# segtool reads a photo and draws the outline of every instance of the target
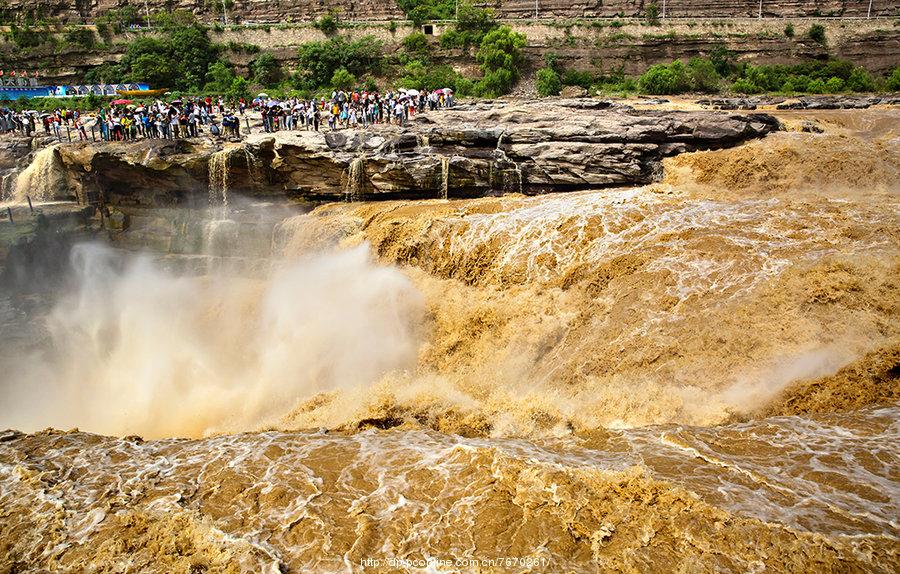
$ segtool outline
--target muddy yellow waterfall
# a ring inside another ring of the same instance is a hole
[[[775,114],[779,129],[742,143],[681,140],[665,149],[642,141],[623,151],[615,137],[576,140],[586,121],[580,114],[559,142],[534,133],[556,126],[539,117],[480,104],[468,112],[487,118],[468,132],[429,125],[417,140],[396,127],[259,137],[223,149],[217,142],[170,160],[116,143],[93,151],[46,148],[17,180],[39,190],[45,173],[103,193],[103,210],[63,248],[64,232],[41,232],[8,252],[0,309],[4,335],[0,359],[0,472],[0,572],[573,572],[681,573],[707,572],[897,572],[900,567],[900,194],[897,108]],[[136,196],[104,169],[130,170],[136,188],[151,174],[163,182]],[[44,264],[43,247],[66,255],[64,265]],[[718,133],[723,119],[679,134]],[[770,120],[750,115],[727,119],[759,126]],[[628,129],[668,117],[654,110]],[[500,122],[529,124],[518,132],[495,128]],[[604,107],[591,122],[613,121]]]

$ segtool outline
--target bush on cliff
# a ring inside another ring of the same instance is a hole
[[[885,86],[887,90],[892,91],[900,91],[900,67],[895,67],[885,80]]]
[[[116,68],[110,67],[100,71],[104,73],[117,73],[118,77],[105,77],[106,81],[123,81],[146,82],[155,88],[169,88],[185,90],[197,90],[205,84],[210,66],[218,61],[218,48],[212,44],[204,30],[195,26],[171,29],[165,38],[153,37],[142,37],[133,41]]]
[[[456,6],[455,0],[397,0],[397,4],[407,17],[416,27],[428,21],[435,20],[448,20],[454,17]]]
[[[336,70],[343,68],[351,74],[358,77],[371,73],[379,73],[383,59],[381,42],[371,36],[365,36],[356,40],[340,37],[335,37],[325,41],[310,42],[302,45],[298,50],[297,73],[294,78],[295,88],[313,90],[330,86],[332,78]]]
[[[354,75],[344,68],[338,68],[333,74],[331,80],[331,86],[337,90],[349,90],[355,87],[357,79]]]
[[[639,83],[641,91],[648,94],[659,95],[668,95],[684,93],[689,90],[690,86],[687,67],[680,61],[676,60],[670,64],[657,64],[650,67],[640,78]]]
[[[485,35],[476,54],[476,59],[481,66],[483,77],[475,85],[476,94],[485,97],[495,97],[508,93],[519,77],[519,69],[523,61],[522,49],[526,43],[526,37],[522,34],[513,31],[507,25],[493,30]]]
[[[807,33],[808,38],[824,46],[825,46],[827,42],[826,38],[825,29],[821,24],[813,24],[809,29]]]
[[[545,67],[538,70],[536,74],[536,87],[538,94],[542,97],[554,96],[559,95],[562,87],[562,83],[556,71],[549,67]]]
[[[272,86],[278,83],[282,78],[282,71],[281,66],[277,59],[270,53],[266,52],[261,54],[252,61],[249,66],[252,73],[254,82],[262,86]]]
[[[470,1],[464,1],[459,4],[458,17],[454,27],[444,32],[440,38],[440,45],[445,48],[465,48],[480,45],[484,37],[491,31],[497,28],[498,24],[492,10],[475,7]]]
[[[463,77],[449,65],[429,65],[419,60],[414,60],[403,66],[403,72],[396,85],[400,87],[422,90],[432,90],[440,88],[451,88],[462,96],[460,88]]]

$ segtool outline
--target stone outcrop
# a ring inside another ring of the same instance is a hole
[[[79,198],[86,201],[96,194],[112,205],[206,205],[211,181],[228,191],[249,195],[280,195],[309,200],[463,197],[519,192],[533,193],[648,183],[660,175],[662,158],[686,151],[727,147],[777,130],[778,122],[767,114],[731,115],[719,112],[674,112],[640,111],[596,99],[503,103],[484,102],[416,116],[409,127],[381,126],[369,129],[316,132],[297,131],[253,134],[240,144],[230,144],[225,148],[213,141],[144,141],[133,143],[73,144],[57,148]]]

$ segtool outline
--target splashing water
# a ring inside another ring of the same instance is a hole
[[[410,368],[414,363],[421,312],[421,297],[398,271],[371,265],[366,247],[278,264],[265,280],[180,276],[164,271],[146,257],[125,256],[99,245],[83,245],[72,251],[76,285],[73,295],[63,298],[47,320],[54,350],[47,355],[28,358],[27,371],[5,386],[4,425],[33,429],[48,425],[78,425],[98,432],[137,433],[147,436],[200,435],[212,431],[253,427],[281,414],[296,398],[341,388],[349,389],[372,382],[390,370]]]
[[[61,144],[52,144],[35,153],[31,163],[18,175],[15,184],[14,200],[20,203],[25,202],[29,196],[33,202],[41,202],[50,201],[62,194],[66,187],[65,174],[62,168],[57,150]]]

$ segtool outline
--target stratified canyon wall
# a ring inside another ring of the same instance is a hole
[[[346,19],[367,20],[403,19],[403,13],[394,0],[234,0],[226,12],[233,21],[277,22],[284,21],[307,21],[333,10],[340,12]],[[651,2],[647,0],[578,0],[574,2],[562,0],[490,0],[476,4],[492,7],[502,18],[532,18],[536,15],[541,18],[580,18],[642,15]],[[74,21],[90,21],[106,11],[129,5],[143,9],[142,4],[123,0],[2,0],[0,8],[8,14],[29,12]],[[864,0],[763,0],[762,15],[766,17],[828,17],[841,16],[864,17],[870,13],[870,1]],[[680,0],[665,3],[666,16],[681,18],[758,17],[761,4],[756,0]],[[191,11],[204,19],[221,18],[222,3],[215,0],[146,0],[150,11],[183,9]],[[871,16],[895,16],[900,10],[897,3],[882,0],[871,2]],[[655,0],[661,11],[664,0]]]

